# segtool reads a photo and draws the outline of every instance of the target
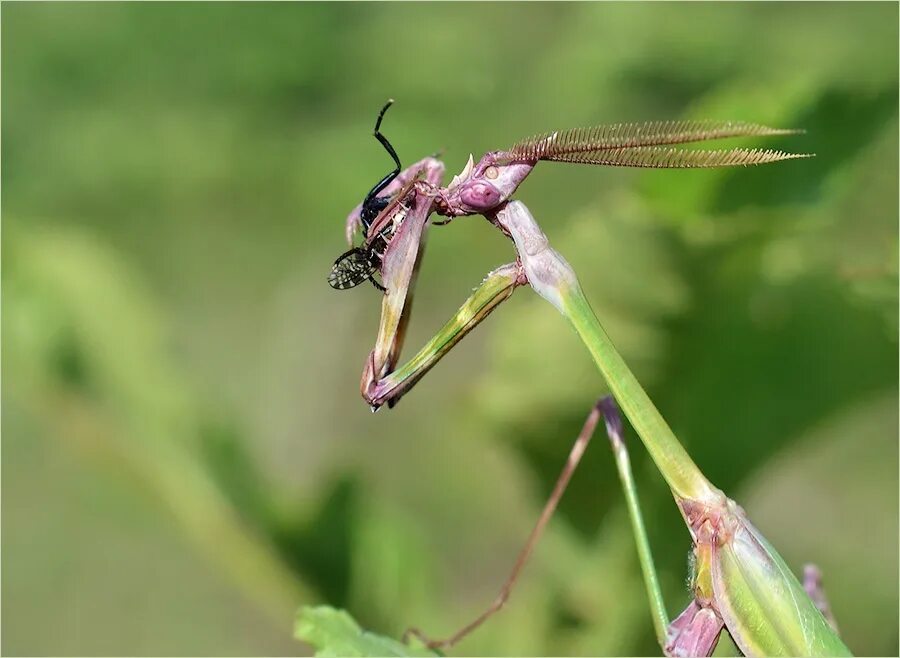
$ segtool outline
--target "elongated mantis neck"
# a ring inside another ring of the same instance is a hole
[[[563,313],[571,323],[586,346],[609,386],[611,391],[645,445],[673,492],[680,497],[695,500],[705,500],[716,496],[717,490],[710,484],[673,433],[640,384],[614,346],[611,340],[599,322],[577,281],[576,285],[567,290],[562,298]]]
[[[584,343],[607,382],[612,393],[639,436],[676,497],[712,503],[722,501],[722,493],[708,481],[677,439],[612,343],[590,306],[571,266],[553,249],[524,204],[515,200],[497,212],[496,221],[504,227],[514,240],[530,284],[535,291],[550,302],[569,320]]]

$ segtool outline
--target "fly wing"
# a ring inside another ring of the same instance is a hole
[[[504,154],[505,158],[514,161],[535,161],[542,160],[628,166],[680,168],[685,167],[715,167],[770,162],[793,157],[806,157],[771,150],[751,149],[737,149],[706,152],[658,148],[662,146],[745,136],[769,136],[795,134],[802,131],[767,127],[759,124],[730,121],[670,121],[664,122],[630,123],[605,125],[539,134],[516,143]],[[715,155],[701,155],[708,152]]]
[[[367,280],[375,268],[365,251],[357,247],[350,250],[341,255],[334,263],[327,279],[330,286],[338,290],[344,290],[352,288]]]

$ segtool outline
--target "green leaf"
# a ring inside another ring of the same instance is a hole
[[[390,638],[380,636],[363,630],[347,612],[326,606],[301,608],[295,627],[295,637],[310,644],[315,648],[316,656],[434,656],[438,654],[424,648],[409,646]]]

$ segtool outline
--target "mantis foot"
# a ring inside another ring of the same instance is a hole
[[[803,583],[804,589],[835,632],[839,633],[838,627],[822,584],[822,576],[821,572],[817,566],[813,564],[808,564],[804,566],[803,577]]]

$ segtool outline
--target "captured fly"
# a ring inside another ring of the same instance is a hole
[[[359,246],[350,249],[336,259],[328,276],[328,282],[334,289],[343,290],[354,287],[367,280],[371,281],[376,288],[384,292],[385,288],[373,278],[381,265],[391,239],[406,217],[409,210],[406,201],[415,181],[411,181],[408,185],[401,189],[394,198],[387,203],[385,215],[379,223],[376,233]]]
[[[374,279],[375,272],[379,269],[389,241],[406,212],[405,208],[400,208],[394,218],[371,239],[367,235],[372,223],[391,202],[391,198],[378,196],[400,173],[401,165],[398,156],[389,141],[380,133],[380,127],[384,114],[394,101],[390,99],[381,110],[375,124],[374,135],[387,151],[395,163],[395,169],[388,173],[369,191],[362,204],[360,214],[360,220],[365,238],[363,245],[351,249],[337,258],[328,277],[328,282],[334,289],[341,290],[352,288],[367,280],[384,293],[385,288]]]

